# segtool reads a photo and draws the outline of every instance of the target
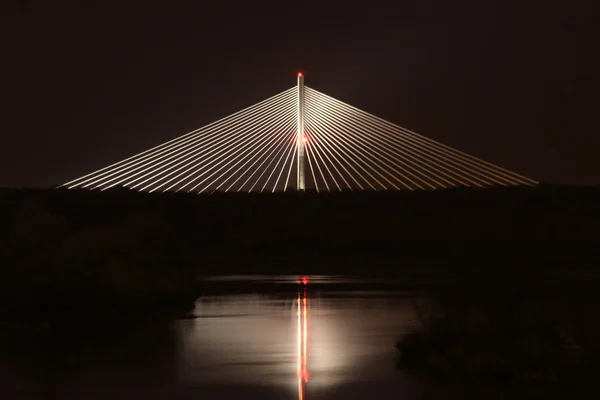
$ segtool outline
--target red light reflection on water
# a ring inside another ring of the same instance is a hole
[[[298,324],[297,335],[297,372],[299,388],[299,400],[305,400],[305,386],[309,379],[310,375],[307,368],[308,358],[308,353],[307,349],[308,345],[308,329],[307,325],[308,321],[308,302],[306,288],[308,280],[305,276],[302,280],[304,286],[303,299],[298,292],[297,305],[297,320]]]

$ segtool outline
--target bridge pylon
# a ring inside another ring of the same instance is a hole
[[[304,125],[304,75],[302,72],[298,72],[297,77],[297,89],[298,95],[297,99],[298,103],[297,124],[298,135],[297,136],[297,191],[305,191],[305,157],[304,152],[305,146]]]
[[[303,72],[297,72],[297,85],[202,127],[61,185],[70,189],[106,190],[118,187],[147,192],[183,191],[201,193],[228,192],[266,192],[307,191],[324,192],[354,190],[382,191],[393,190],[433,190],[457,187],[484,188],[506,186],[536,186],[536,181],[465,153],[376,116],[305,85]]]

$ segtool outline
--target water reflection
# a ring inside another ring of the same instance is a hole
[[[110,400],[142,398],[146,400],[175,399],[238,399],[242,398],[279,399],[369,399],[376,390],[378,399],[418,398],[412,381],[395,368],[395,341],[411,328],[413,297],[406,291],[390,291],[388,286],[377,288],[335,278],[321,277],[297,277],[254,278],[242,283],[224,280],[211,282],[213,293],[197,299],[193,318],[167,322],[149,321],[147,325],[135,324],[126,332],[102,330],[83,340],[84,332],[69,330],[44,339],[4,338],[0,341],[0,399],[36,400],[40,398]]]
[[[299,399],[302,400],[305,398],[306,382],[307,384],[309,379],[308,364],[308,319],[307,290],[306,286],[308,281],[307,278],[303,278],[303,284],[304,286],[302,302],[302,308],[301,303],[300,293],[298,293],[297,304],[298,326],[297,334],[298,350],[297,357],[298,369]]]
[[[310,391],[310,398],[338,398],[346,390],[353,393],[356,399],[360,391],[357,387],[365,387],[363,395],[375,385],[395,398],[400,394],[405,394],[408,388],[406,378],[395,369],[395,353],[394,344],[398,337],[412,328],[413,314],[413,298],[405,293],[372,290],[347,292],[329,291],[322,281],[314,285],[310,277],[286,283],[295,285],[296,291],[285,291],[278,295],[244,294],[207,296],[198,300],[194,314],[196,319],[178,322],[181,346],[178,374],[183,383],[198,385],[218,385],[280,388],[289,394],[284,398],[297,397],[304,400]]]

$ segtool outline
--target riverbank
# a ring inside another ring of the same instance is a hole
[[[428,300],[417,306],[419,327],[398,341],[398,367],[424,380],[432,396],[445,399],[464,398],[584,398],[600,393],[595,382],[596,371],[600,370],[600,346],[597,339],[600,334],[600,321],[597,317],[597,310],[600,300],[598,289],[600,282],[598,278],[572,276],[559,279],[538,279],[534,276],[521,276],[475,271],[471,275],[455,279],[430,291]]]
[[[386,278],[415,275],[439,278],[469,273],[471,269],[503,270],[516,275],[526,273],[544,277],[550,271],[588,273],[599,266],[600,188],[542,186],[531,188],[501,188],[486,190],[458,189],[430,192],[383,192],[252,194],[233,193],[208,195],[160,193],[142,193],[121,189],[103,192],[64,189],[0,190],[0,320],[7,323],[41,320],[72,320],[83,314],[82,321],[115,318],[125,314],[142,314],[161,309],[173,310],[166,313],[181,314],[201,292],[197,278],[213,275],[246,274],[317,274],[375,276]]]

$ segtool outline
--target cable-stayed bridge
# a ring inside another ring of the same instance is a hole
[[[535,181],[452,148],[391,123],[304,85],[304,75],[298,72],[297,85],[285,91],[210,124],[116,163],[61,185],[70,188],[106,189],[121,187],[151,192],[164,191],[210,192],[219,191],[266,192],[313,190],[320,191],[365,190],[430,190],[455,187],[483,188],[496,186],[537,185]]]

